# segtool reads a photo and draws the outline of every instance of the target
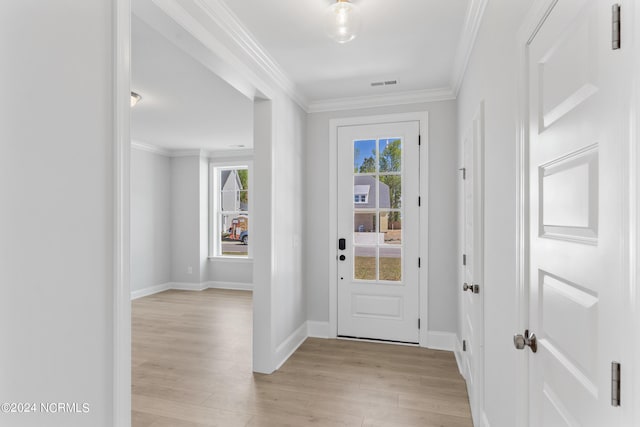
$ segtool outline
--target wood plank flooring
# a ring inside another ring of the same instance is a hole
[[[452,353],[405,346],[338,340],[308,339],[279,371],[271,375],[252,374],[251,367],[252,298],[250,292],[209,289],[201,292],[168,291],[134,301],[132,313],[133,355],[132,389],[133,427],[277,426],[432,426],[453,427],[472,426],[465,384],[459,373]]]

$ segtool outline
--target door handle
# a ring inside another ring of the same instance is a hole
[[[534,333],[529,336],[529,330],[525,330],[524,336],[519,334],[514,335],[513,339],[514,345],[516,349],[521,350],[526,346],[530,347],[532,352],[535,353],[537,352],[537,339]]]
[[[339,238],[339,240],[338,244],[339,250],[345,250],[346,248],[346,239],[344,238]]]
[[[465,282],[463,285],[463,291],[470,291],[474,293],[475,294],[479,294],[480,290],[479,285],[475,284],[476,285],[469,285],[469,284]]]

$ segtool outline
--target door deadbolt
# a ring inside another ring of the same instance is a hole
[[[469,284],[465,282],[463,285],[463,291],[470,291],[474,293],[475,294],[479,294],[480,290],[479,285],[475,284],[476,285],[469,285]]]
[[[521,350],[525,348],[525,346],[529,346],[534,354],[537,352],[537,339],[534,333],[529,336],[529,330],[525,330],[524,336],[519,334],[514,335],[513,339],[514,345],[516,349]]]

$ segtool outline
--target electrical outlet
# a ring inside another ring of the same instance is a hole
[[[187,274],[192,274],[193,272],[192,266],[188,266],[187,270]]]

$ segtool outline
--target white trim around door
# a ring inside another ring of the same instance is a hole
[[[329,338],[336,338],[338,329],[337,320],[337,258],[338,254],[337,243],[338,230],[337,213],[337,191],[338,187],[337,172],[337,160],[338,128],[342,126],[355,126],[360,125],[415,121],[419,122],[421,140],[420,161],[420,186],[422,197],[422,202],[420,212],[420,235],[419,256],[421,260],[421,267],[419,271],[419,298],[421,326],[419,333],[419,346],[428,347],[428,318],[427,314],[428,300],[428,190],[428,154],[429,150],[428,133],[428,112],[419,112],[344,118],[330,120],[329,127],[330,140],[329,149],[329,202],[328,206],[329,226],[328,238],[330,251],[329,256]]]
[[[114,30],[115,41],[113,51],[114,71],[115,77],[113,99],[114,128],[113,163],[114,185],[113,189],[114,205],[113,272],[114,276],[113,301],[113,425],[124,427],[131,427],[131,320],[130,265],[130,157],[131,150],[130,131],[130,75],[131,7],[130,0],[118,0],[113,2]]]

